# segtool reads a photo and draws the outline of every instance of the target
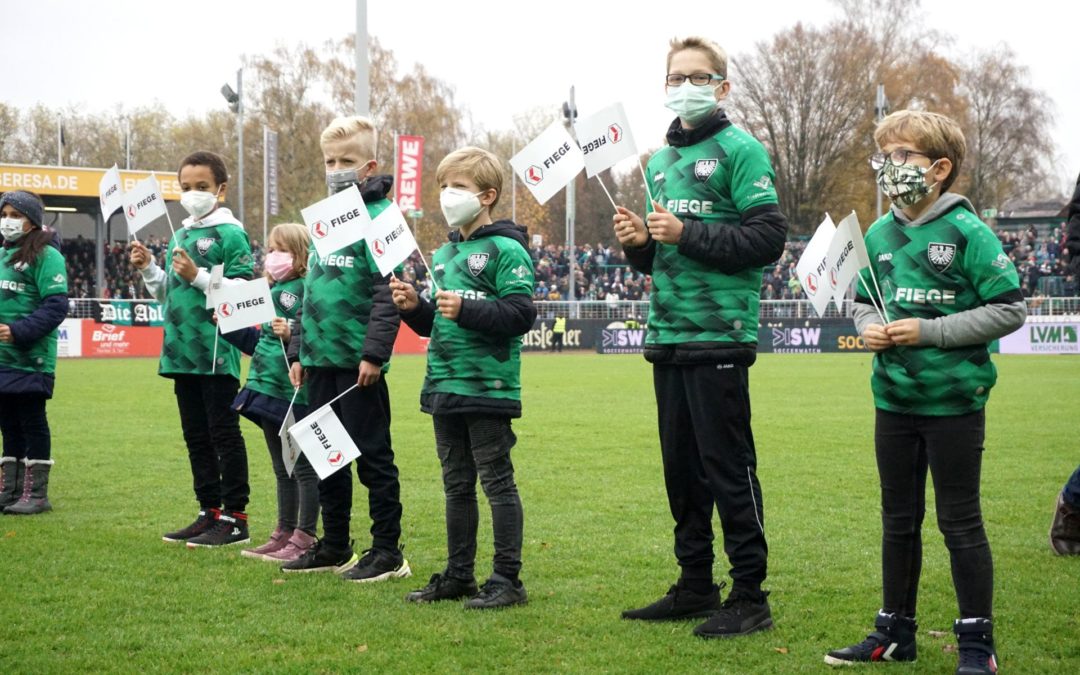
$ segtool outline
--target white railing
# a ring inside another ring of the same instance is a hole
[[[536,301],[538,316],[548,320],[556,315],[576,319],[598,319],[615,320],[635,317],[640,320],[647,318],[649,303],[645,301],[621,301],[614,303],[599,301]],[[1029,317],[1035,320],[1044,321],[1059,320],[1066,317],[1080,317],[1080,297],[1039,297],[1027,299]],[[760,304],[760,315],[762,319],[817,318],[817,314],[808,300],[762,300]],[[108,321],[111,312],[128,307],[133,303],[154,305],[152,301],[140,300],[70,299],[68,317],[73,318],[96,318],[98,305],[105,307],[101,319]],[[825,318],[846,318],[850,316],[850,300],[845,303],[844,312],[838,312],[834,305],[829,305]]]

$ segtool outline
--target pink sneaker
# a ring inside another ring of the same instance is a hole
[[[316,538],[297,528],[292,534],[287,543],[283,548],[265,555],[263,559],[274,561],[290,562],[298,559],[312,547],[316,540]]]
[[[241,551],[241,556],[252,558],[266,560],[271,560],[268,555],[285,548],[293,531],[284,529],[279,525],[270,536],[270,539],[264,544],[257,547]]]

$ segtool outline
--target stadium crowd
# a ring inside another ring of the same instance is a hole
[[[1074,297],[1080,294],[1078,280],[1068,272],[1064,241],[1064,228],[1056,228],[1043,234],[1033,225],[1024,230],[998,231],[998,238],[1017,268],[1025,297]],[[627,263],[620,247],[599,243],[575,246],[575,299],[594,301],[648,300],[652,284],[649,277],[633,270]],[[568,297],[570,256],[567,246],[550,244],[546,246],[533,245],[529,250],[537,274],[533,300],[564,300]],[[148,298],[136,270],[129,263],[125,243],[118,241],[107,245],[105,253],[105,289],[101,297],[119,299]],[[776,263],[765,270],[760,297],[767,300],[799,299],[804,296],[794,268],[806,245],[806,240],[787,241],[784,253]],[[71,298],[92,298],[95,268],[94,241],[81,237],[63,241],[63,250],[67,261]],[[426,294],[430,293],[425,265],[415,253],[405,264],[404,278]],[[145,242],[160,265],[164,264],[166,240],[151,236]],[[261,272],[264,251],[257,241],[252,241],[256,269]]]

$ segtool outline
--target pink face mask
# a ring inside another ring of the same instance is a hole
[[[279,281],[291,275],[293,271],[293,257],[291,253],[280,251],[272,251],[267,254],[265,261],[265,268],[275,280]]]

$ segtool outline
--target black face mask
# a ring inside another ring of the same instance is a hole
[[[361,182],[357,169],[345,169],[326,173],[326,182],[328,189],[328,197],[340,192],[353,185],[359,186]]]

